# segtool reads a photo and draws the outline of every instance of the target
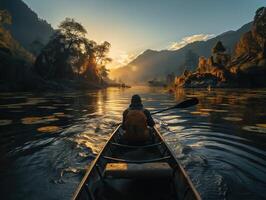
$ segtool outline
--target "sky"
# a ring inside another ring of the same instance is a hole
[[[189,43],[194,41],[205,40],[230,30],[236,30],[253,19],[256,10],[262,6],[266,6],[266,0],[23,0],[29,7],[37,13],[40,18],[44,19],[55,28],[67,17],[73,18],[82,24],[87,29],[88,33],[87,37],[98,42],[107,41],[111,43],[110,57],[114,60],[108,67],[115,68],[126,64],[135,57],[147,49],[161,50],[166,49],[174,50],[180,48]]]

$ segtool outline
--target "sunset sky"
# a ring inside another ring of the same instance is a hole
[[[166,49],[177,49],[192,41],[208,39],[229,30],[236,30],[246,23],[252,21],[256,9],[266,5],[265,0],[168,0],[74,0],[24,0],[39,16],[56,28],[61,21],[68,17],[74,18],[85,26],[88,31],[88,38],[92,39],[98,42],[105,41],[109,41],[112,46],[110,54],[114,61],[109,67],[116,67],[124,65],[137,55],[147,49],[153,49],[157,50]]]

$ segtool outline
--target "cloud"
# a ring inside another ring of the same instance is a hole
[[[108,67],[113,69],[128,65],[131,61],[135,59],[139,54],[129,53],[122,51],[120,51],[116,54],[118,55],[113,56],[112,59],[113,60],[108,66]]]
[[[196,34],[194,35],[188,36],[181,39],[181,41],[176,42],[172,42],[168,49],[171,50],[177,50],[185,46],[190,43],[192,43],[196,41],[205,41],[215,36],[213,35],[215,34]]]

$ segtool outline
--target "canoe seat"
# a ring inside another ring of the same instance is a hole
[[[117,143],[113,142],[112,144],[111,142],[111,145],[124,148],[131,148],[135,149],[142,148],[148,148],[157,147],[163,144],[163,142],[153,143],[155,144],[141,145],[130,145]]]
[[[130,163],[119,162],[117,163],[108,163],[105,168],[103,176],[106,178],[168,178],[172,177],[173,173],[173,169],[171,168],[167,162],[162,162],[144,163],[140,164]]]

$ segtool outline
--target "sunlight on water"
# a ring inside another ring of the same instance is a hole
[[[263,124],[257,124],[255,125],[262,128],[266,128],[266,124],[265,123]]]
[[[48,122],[60,120],[54,116],[50,115],[52,116],[36,117],[26,117],[21,119],[22,124],[37,124],[46,123]]]
[[[194,111],[189,113],[192,113],[190,114],[203,116],[207,116],[210,114],[208,112]]]
[[[121,121],[123,111],[129,106],[131,95],[140,94],[143,100],[143,105],[151,111],[156,111],[175,104],[189,97],[199,97],[199,104],[193,107],[179,110],[170,110],[154,116],[158,128],[189,175],[204,199],[260,199],[265,198],[264,192],[266,187],[266,152],[265,148],[266,138],[265,109],[266,95],[266,90],[242,90],[214,89],[210,91],[202,90],[179,89],[174,93],[169,94],[162,88],[134,87],[129,89],[110,88],[103,90],[84,92],[73,92],[58,94],[51,93],[40,95],[27,94],[17,95],[13,93],[2,95],[0,109],[2,114],[0,122],[1,133],[3,133],[0,149],[6,156],[1,160],[4,164],[0,176],[4,186],[3,191],[8,191],[16,181],[16,193],[8,193],[12,199],[20,199],[21,194],[25,196],[30,192],[36,197],[41,193],[45,199],[69,199],[91,162],[100,151],[112,132]],[[8,99],[13,99],[11,104]]]
[[[224,117],[223,119],[227,120],[228,121],[233,121],[238,122],[236,121],[241,121],[244,119],[237,117]]]
[[[43,126],[45,127],[41,127],[36,130],[43,133],[54,133],[60,130],[61,130],[61,128],[57,126]]]
[[[243,129],[244,130],[257,133],[266,133],[266,127],[254,126],[244,126]]]

